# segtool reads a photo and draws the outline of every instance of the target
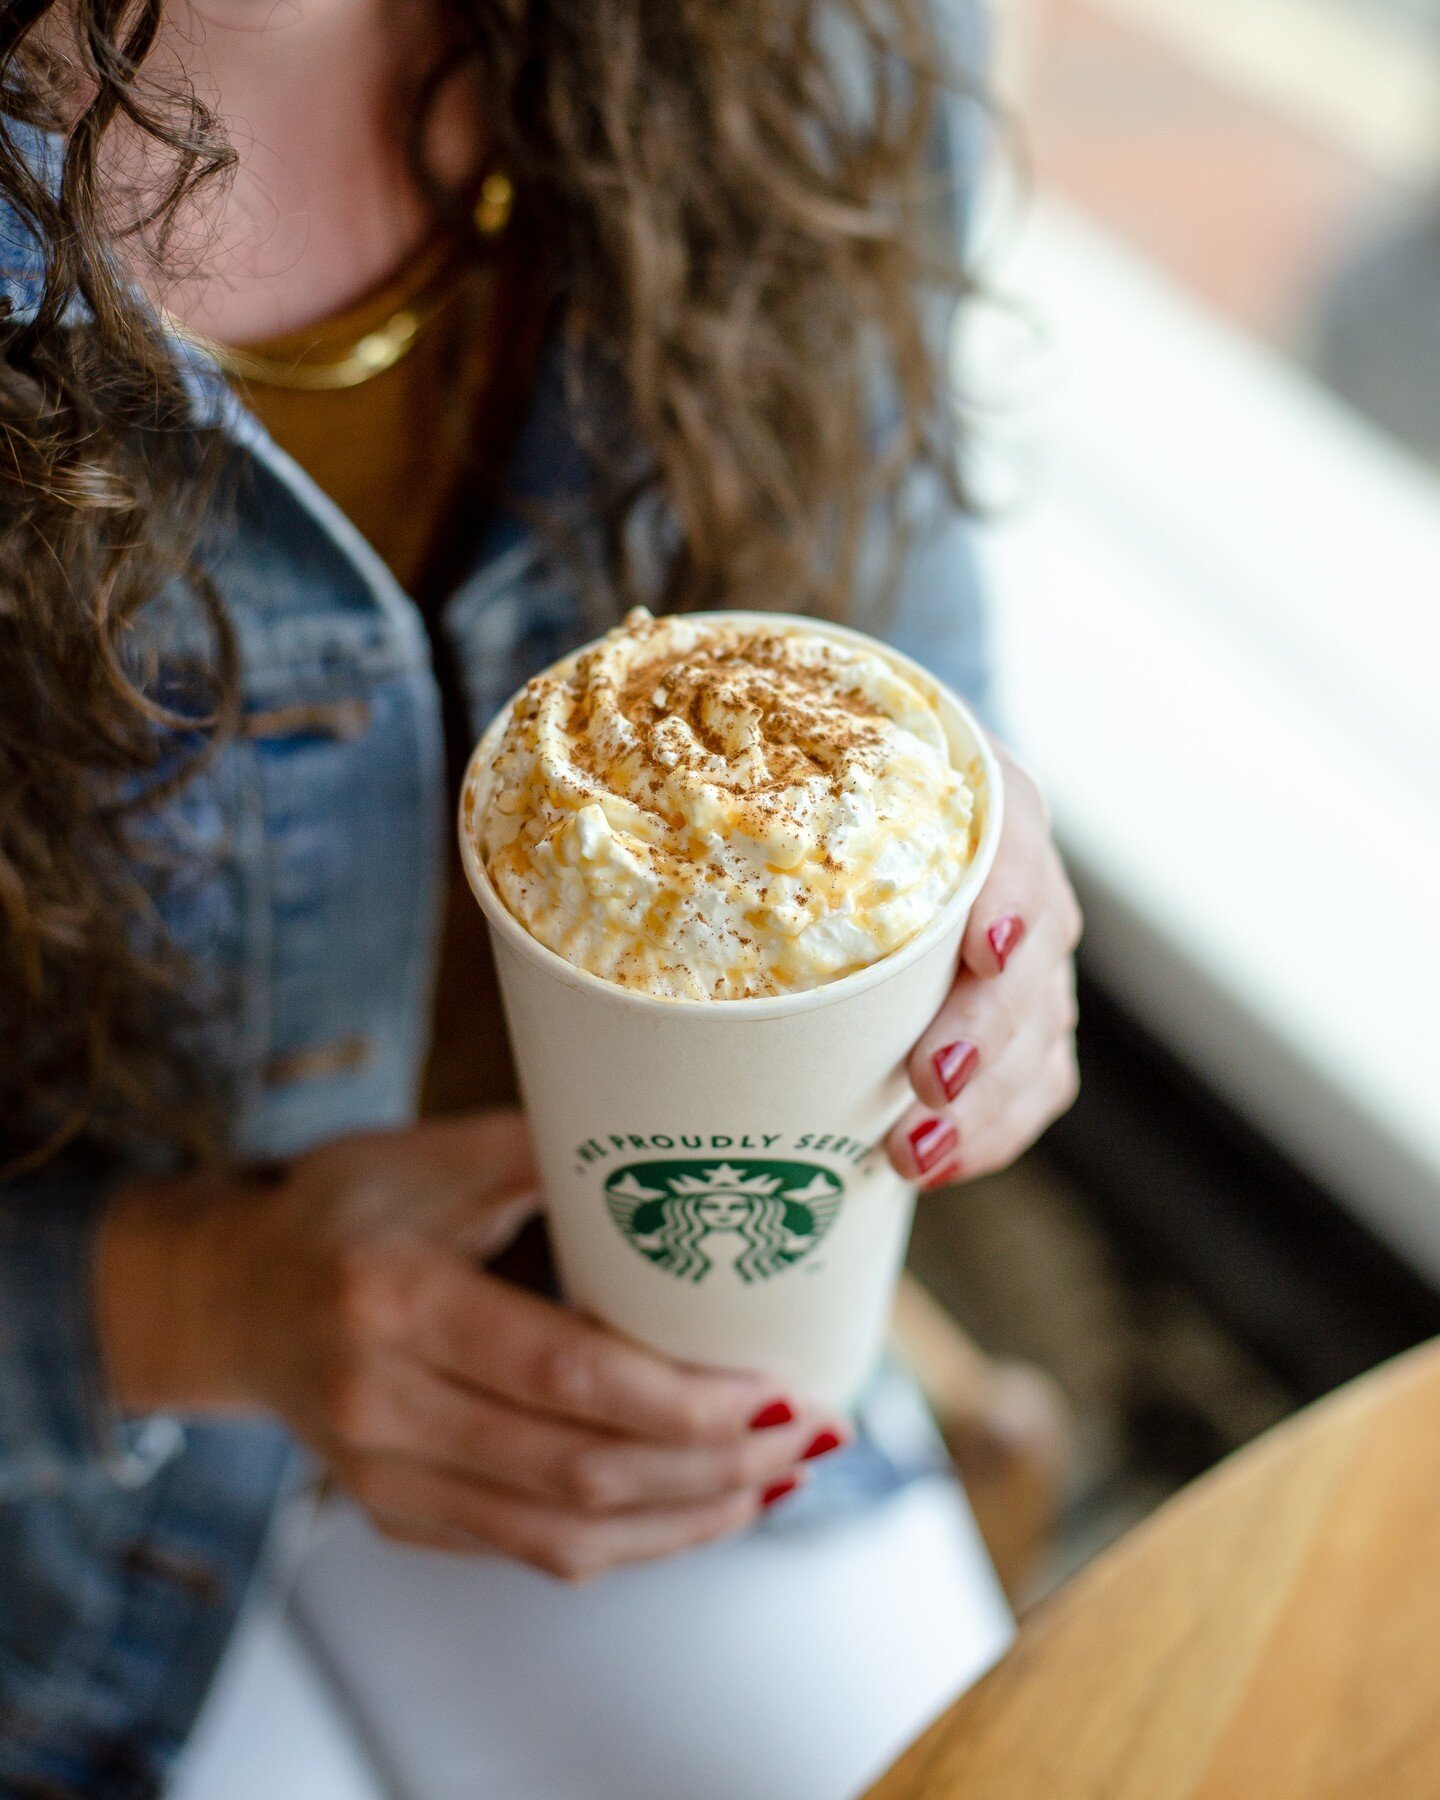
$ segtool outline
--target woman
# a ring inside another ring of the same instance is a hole
[[[508,1557],[575,1579],[740,1533],[806,1469],[865,1467],[866,1435],[752,1379],[671,1367],[487,1267],[535,1205],[472,906],[446,877],[445,768],[519,679],[625,607],[754,603],[856,617],[977,693],[982,666],[940,362],[965,115],[937,78],[952,45],[917,0],[793,7],[778,0],[593,0],[568,8],[460,0],[220,0],[200,11],[150,0],[43,0],[0,8],[4,412],[0,874],[5,1174],[0,1213],[0,1784],[17,1793],[149,1794],[183,1739],[230,1631],[298,1437],[389,1538]],[[1074,1092],[1070,955],[1079,923],[1030,784],[1013,770],[1006,839],[969,931],[955,991],[911,1057],[915,1099],[888,1146],[902,1170],[934,1184],[1002,1166]]]

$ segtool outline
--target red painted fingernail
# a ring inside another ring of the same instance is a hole
[[[791,1477],[776,1483],[765,1490],[761,1497],[762,1508],[770,1508],[797,1488],[799,1483],[797,1478]]]
[[[922,1191],[928,1191],[958,1181],[962,1172],[962,1165],[959,1159],[952,1159],[941,1168],[926,1177],[922,1184]]]
[[[954,1100],[974,1074],[979,1062],[978,1047],[967,1041],[961,1040],[941,1046],[932,1056],[932,1065],[947,1100]]]
[[[1002,972],[1009,958],[1025,935],[1024,921],[1016,915],[1006,915],[994,923],[986,933]]]
[[[801,1461],[816,1459],[841,1448],[844,1440],[834,1430],[824,1429],[816,1436],[803,1453]]]
[[[749,1420],[749,1430],[758,1431],[784,1426],[794,1421],[795,1415],[790,1405],[784,1399],[776,1399],[763,1407]]]
[[[908,1140],[921,1173],[926,1174],[951,1153],[957,1145],[958,1135],[955,1125],[948,1119],[935,1117],[923,1121],[909,1132]]]

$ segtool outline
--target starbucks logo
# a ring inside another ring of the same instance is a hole
[[[802,1261],[831,1228],[844,1192],[840,1179],[821,1167],[803,1162],[739,1159],[733,1161],[671,1160],[634,1163],[613,1171],[605,1183],[605,1200],[612,1219],[638,1253],[680,1280],[698,1284],[718,1261],[728,1257],[744,1283],[767,1279]]]

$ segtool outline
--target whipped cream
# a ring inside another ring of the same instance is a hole
[[[757,615],[742,621],[680,615],[657,620],[639,608],[582,656],[532,680],[517,698],[496,753],[482,804],[467,796],[464,823],[505,906],[541,944],[598,977],[661,997],[721,1000],[775,995],[815,987],[869,965],[905,944],[947,904],[973,857],[978,836],[977,769],[956,770],[933,698],[874,651]]]

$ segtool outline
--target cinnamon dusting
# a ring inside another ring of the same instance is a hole
[[[622,985],[697,997],[746,998],[836,978],[897,947],[944,901],[969,859],[975,812],[970,784],[951,765],[932,702],[874,656],[789,627],[650,618],[640,613],[564,669],[536,678],[518,699],[497,760],[492,806],[480,827],[482,853],[506,902],[541,941]]]

